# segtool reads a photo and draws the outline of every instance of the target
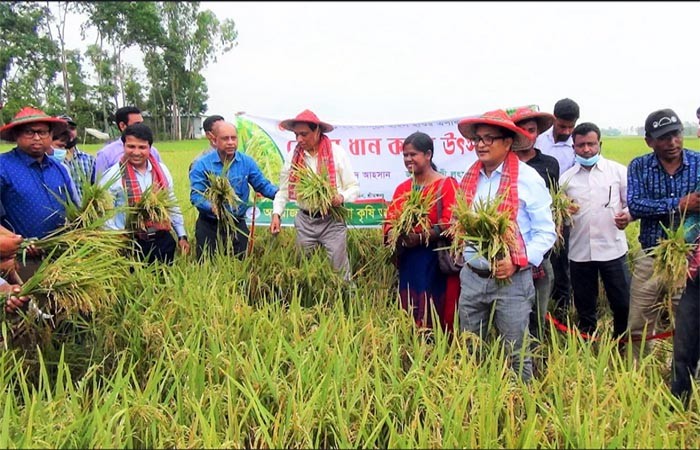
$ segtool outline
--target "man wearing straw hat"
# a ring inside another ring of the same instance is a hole
[[[67,170],[62,164],[46,155],[51,146],[53,132],[59,132],[66,129],[67,124],[64,120],[49,116],[42,111],[32,107],[23,107],[8,124],[0,128],[0,139],[17,143],[14,149],[0,155],[0,202],[5,209],[0,221],[4,227],[26,238],[42,238],[62,226],[65,221],[65,204],[70,198],[79,205],[79,199],[73,182]],[[25,265],[21,264],[18,272],[21,279],[26,280],[39,266],[42,256],[30,247]]]
[[[536,293],[535,303],[530,318],[529,328],[532,336],[542,341],[544,323],[552,288],[554,274],[550,259],[551,249],[545,253],[542,263],[539,267],[533,268],[533,280]],[[556,158],[542,153],[534,144],[529,147],[515,152],[520,161],[524,162],[536,170],[543,179],[548,190],[558,189],[559,164]],[[537,111],[528,107],[522,107],[514,111],[511,118],[516,125],[527,132],[532,136],[538,136],[551,127],[555,118],[549,113]]]
[[[296,194],[297,167],[310,167],[316,174],[325,169],[329,175],[330,182],[336,193],[332,200],[332,206],[337,207],[346,202],[352,202],[359,196],[359,183],[350,163],[349,155],[341,146],[331,142],[326,134],[333,130],[333,126],[320,120],[313,112],[307,109],[300,113],[294,118],[281,121],[279,127],[292,132],[296,135],[297,144],[291,156],[287,158],[280,175],[280,189],[273,203],[273,213],[270,230],[273,235],[279,233],[281,228],[281,216],[288,200],[297,201],[299,212],[295,217],[296,243],[308,252],[318,245],[325,247],[334,269],[342,273],[345,280],[350,281],[351,272],[347,249],[347,225],[330,215],[323,215],[306,209],[303,201],[298,201]]]
[[[492,267],[469,246],[464,253],[466,263],[460,274],[461,293],[459,301],[460,330],[479,334],[483,340],[487,334],[490,317],[494,317],[496,327],[503,338],[512,366],[524,381],[528,382],[532,375],[532,361],[527,344],[529,319],[535,297],[532,269],[542,263],[544,255],[555,244],[556,234],[551,211],[551,198],[543,180],[536,170],[519,160],[514,151],[526,149],[532,145],[534,137],[515,125],[505,111],[495,110],[476,117],[462,119],[458,124],[458,129],[463,136],[475,143],[478,160],[467,170],[460,184],[460,190],[469,205],[478,200],[492,200],[498,196],[504,196],[498,210],[509,213],[515,230],[516,242],[509,248],[509,252]]]

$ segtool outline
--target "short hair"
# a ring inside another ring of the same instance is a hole
[[[122,133],[121,137],[121,141],[125,144],[127,136],[133,136],[139,139],[148,141],[150,147],[153,143],[153,132],[148,126],[143,123],[138,123],[127,126]]]
[[[55,140],[60,140],[65,139],[67,143],[71,138],[70,130],[66,129],[62,131],[58,130],[52,130],[52,139]],[[60,131],[60,133],[56,133],[56,131]]]
[[[125,106],[118,109],[115,114],[115,118],[116,124],[123,123],[128,124],[128,118],[130,114],[141,114],[141,110],[134,106]]]
[[[601,132],[598,126],[593,123],[588,122],[584,122],[576,126],[572,132],[572,140],[576,141],[574,137],[578,135],[583,136],[591,132],[595,132],[599,141],[600,141],[601,137]]]
[[[203,122],[203,130],[206,132],[212,132],[213,126],[216,122],[225,120],[223,116],[219,115],[211,115],[213,116],[208,116]]]
[[[698,109],[696,111],[696,116],[700,116],[700,107],[698,107]]]
[[[557,118],[569,121],[575,121],[579,119],[580,115],[579,105],[573,100],[568,98],[564,98],[556,102],[554,106],[553,115]]]

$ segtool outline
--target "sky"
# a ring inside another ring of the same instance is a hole
[[[647,115],[658,108],[673,108],[682,121],[694,122],[700,102],[697,25],[700,18],[700,2],[275,2],[201,2],[201,8],[213,11],[219,19],[234,19],[239,34],[236,47],[205,69],[209,95],[207,114],[220,114],[229,120],[237,110],[256,116],[283,119],[293,117],[304,109],[311,109],[324,121],[337,125],[381,125],[420,122],[474,115],[495,109],[534,104],[551,113],[555,102],[567,96],[578,103],[582,114],[578,122],[591,121],[603,128],[642,126]],[[72,37],[77,46],[83,45],[76,26]]]

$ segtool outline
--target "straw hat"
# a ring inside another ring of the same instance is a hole
[[[544,112],[536,111],[528,107],[521,107],[514,111],[510,116],[512,120],[516,125],[521,122],[528,120],[535,120],[537,124],[538,135],[549,129],[554,124],[554,115]]]
[[[522,129],[516,126],[507,113],[503,110],[499,109],[494,111],[487,112],[477,117],[470,117],[462,119],[458,123],[458,128],[460,132],[465,138],[469,139],[475,135],[475,130],[478,125],[489,125],[504,128],[511,131],[515,134],[511,150],[515,151],[527,149],[533,144],[534,138]]]
[[[38,109],[28,106],[21,109],[10,122],[1,128],[0,129],[0,139],[7,141],[15,141],[15,137],[12,130],[16,127],[32,123],[47,123],[50,125],[52,133],[56,135],[67,129],[68,125],[66,121],[55,117],[50,116]]]
[[[311,111],[307,109],[299,113],[294,119],[287,119],[280,122],[279,127],[286,130],[293,131],[294,124],[297,122],[301,122],[312,123],[318,125],[322,133],[327,133],[333,130],[335,128],[333,126],[327,123],[320,121],[316,114]]]

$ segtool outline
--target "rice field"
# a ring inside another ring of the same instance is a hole
[[[483,343],[468,335],[445,336],[438,331],[430,342],[414,330],[412,317],[400,310],[395,290],[396,276],[377,229],[349,230],[349,251],[356,285],[348,287],[331,269],[322,251],[305,258],[295,249],[293,229],[285,228],[274,238],[266,228],[256,228],[252,257],[242,261],[219,254],[201,264],[179,256],[172,267],[135,267],[127,282],[117,285],[116,301],[110,310],[62,323],[43,345],[26,351],[11,349],[0,352],[0,447],[301,448],[319,447],[446,448],[600,448],[697,448],[700,444],[700,393],[696,390],[689,411],[683,411],[668,390],[671,342],[663,341],[638,366],[610,340],[611,318],[603,301],[599,340],[591,343],[552,328],[534,355],[538,375],[526,386],[513,374],[495,341]],[[175,180],[175,189],[191,237],[197,213],[189,203],[188,164],[207,144],[203,141],[155,142]],[[605,138],[604,155],[624,163],[648,151],[641,138]],[[626,231],[634,249],[638,223]],[[700,149],[699,139],[685,139],[686,147]]]

